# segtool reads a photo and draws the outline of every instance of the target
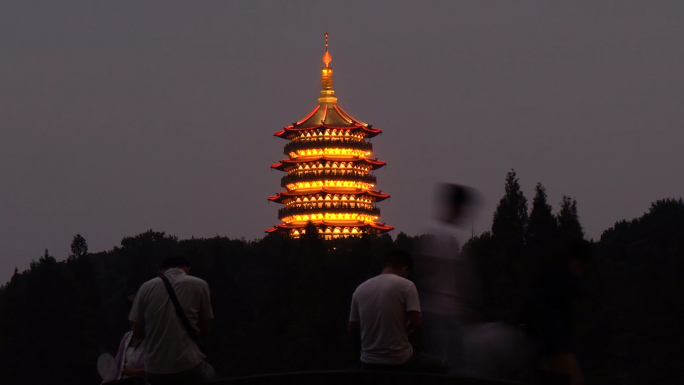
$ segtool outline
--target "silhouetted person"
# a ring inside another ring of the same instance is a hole
[[[167,384],[184,384],[212,380],[215,376],[213,368],[205,361],[205,357],[177,314],[164,283],[161,278],[157,277],[145,283],[141,286],[135,299],[129,319],[133,322],[133,336],[137,338],[145,338],[147,351],[145,365],[148,380],[152,385]],[[161,263],[160,271],[169,281],[177,297],[183,311],[195,333],[199,335],[208,335],[213,315],[208,284],[203,280],[189,275],[190,262],[184,257],[177,256],[167,258]]]
[[[412,256],[404,251],[395,250],[387,254],[383,270],[381,274],[366,281],[357,288],[353,295],[348,327],[353,336],[361,336],[361,367],[368,370],[393,370],[423,372],[445,372],[446,368],[443,360],[415,351],[409,341],[409,332],[421,326],[421,308],[416,288],[410,280],[406,279],[413,264]]]
[[[581,296],[582,292],[583,260],[591,253],[588,243],[583,240],[577,240],[569,243],[557,254],[543,262],[534,281],[532,297],[528,304],[527,315],[527,325],[528,331],[534,342],[538,359],[538,369],[542,377],[546,373],[568,375],[571,379],[571,384],[578,385],[583,383],[582,374],[572,348],[572,332],[573,302]]]

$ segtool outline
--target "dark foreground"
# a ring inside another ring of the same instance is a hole
[[[416,373],[355,371],[310,371],[306,372],[294,372],[242,377],[216,380],[208,383],[214,385],[344,385],[354,384],[365,385],[410,385],[505,385],[522,384],[517,382],[440,375]],[[561,378],[554,381],[545,381],[539,383],[550,384],[567,384]]]

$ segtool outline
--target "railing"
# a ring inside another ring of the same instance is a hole
[[[353,181],[375,184],[377,180],[376,176],[363,172],[353,171],[331,170],[309,170],[305,171],[300,171],[292,175],[287,175],[281,178],[281,187],[284,187],[291,183],[316,181],[321,180],[330,180]]]
[[[367,151],[372,151],[372,143],[366,142],[361,140],[355,139],[332,138],[320,139],[316,138],[307,140],[295,141],[286,144],[284,148],[284,154],[287,155],[291,152],[294,152],[300,150],[335,147]]]
[[[376,207],[353,207],[348,203],[345,202],[344,207],[340,201],[338,206],[334,206],[339,202],[324,202],[322,208],[316,207],[286,207],[278,210],[278,218],[281,219],[288,216],[295,215],[304,215],[312,213],[353,213],[364,214],[374,216],[380,216],[380,209]],[[326,207],[327,203],[331,206]]]

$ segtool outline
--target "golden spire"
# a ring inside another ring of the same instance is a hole
[[[326,49],[322,59],[325,65],[321,70],[322,72],[322,76],[321,80],[322,88],[318,102],[321,103],[330,103],[334,104],[337,102],[337,98],[334,96],[333,83],[333,68],[329,66],[330,61],[331,63],[332,58],[328,50],[328,34],[326,31],[325,36],[325,47]]]
[[[326,50],[322,60],[325,63],[326,67],[329,67],[329,63],[331,62],[332,58],[328,50],[328,33],[325,33],[325,46]]]

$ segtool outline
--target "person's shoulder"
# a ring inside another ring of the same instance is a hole
[[[378,282],[380,276],[379,275],[368,279],[360,284],[355,291],[355,293],[363,290],[369,287],[375,286]]]
[[[401,283],[405,283],[409,282],[410,283],[411,281],[396,274],[382,274],[376,277],[379,281],[384,282]]]
[[[398,286],[407,287],[413,285],[412,281],[399,276],[395,274],[381,274],[371,278],[366,281],[357,288],[357,292],[360,289],[365,289],[371,287],[377,287]]]
[[[194,285],[205,287],[205,286],[209,287],[206,281],[200,278],[193,276],[189,275],[185,275],[183,279],[184,282],[187,283]]]
[[[408,287],[413,286],[414,286],[414,283],[410,280],[406,278],[393,274],[392,273],[392,278],[391,278],[393,282],[399,285]]]
[[[140,288],[142,290],[148,290],[152,287],[153,287],[163,283],[160,277],[155,277],[143,283]]]
[[[386,288],[393,290],[397,290],[403,292],[411,290],[411,288],[416,287],[412,281],[402,277],[395,274],[383,274],[383,279],[378,283]]]

